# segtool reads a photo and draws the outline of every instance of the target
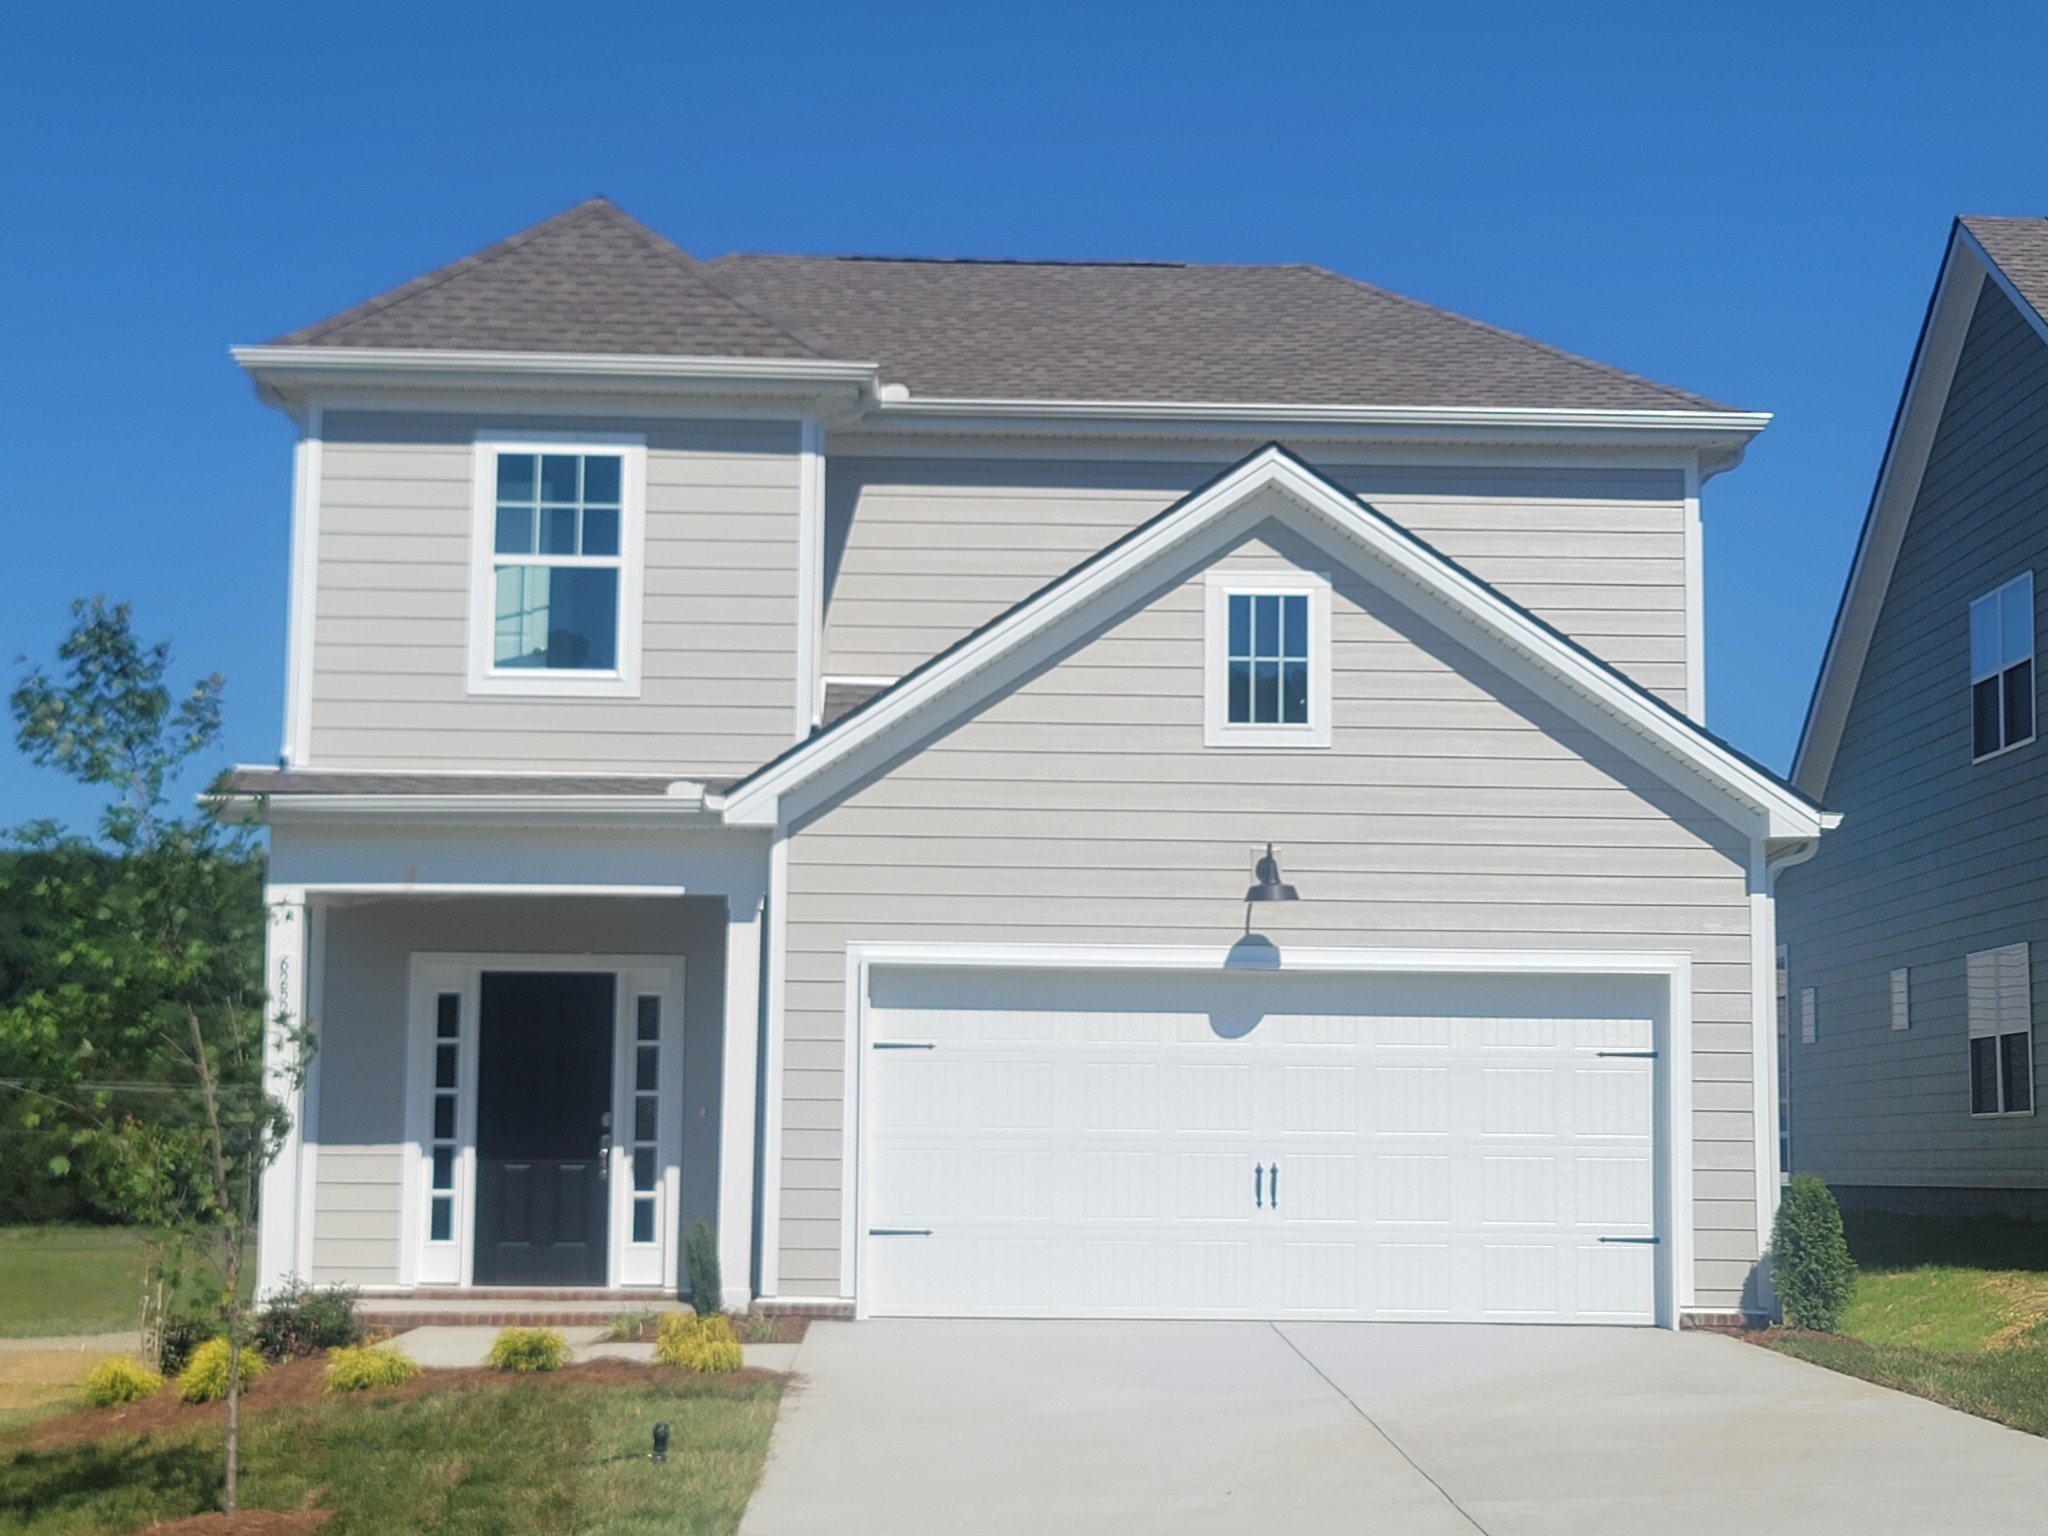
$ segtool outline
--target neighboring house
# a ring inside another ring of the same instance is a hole
[[[2036,736],[2035,652],[2041,587],[2048,570],[2048,219],[1964,218],[1954,225],[1800,744],[1794,781],[1845,819],[1811,861],[1787,873],[1782,887],[1789,1166],[1826,1177],[1845,1204],[2048,1216],[2048,1123],[2036,1113],[2034,999],[2048,980],[2048,781]]]
[[[1469,1318],[1660,1323],[1761,1308],[1757,1259],[1775,1199],[1771,862],[1821,831],[1816,806],[1702,731],[1699,494],[1766,422],[1314,268],[736,257],[699,263],[600,200],[237,359],[299,427],[283,765],[237,772],[240,802],[270,825],[275,990],[320,1036],[295,1140],[267,1181],[261,1270],[389,1294],[547,1286],[675,1293],[682,1228],[715,1224],[726,1302],[895,1315]]]

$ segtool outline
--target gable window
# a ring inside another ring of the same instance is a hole
[[[1330,588],[1328,578],[1314,573],[1212,571],[1206,579],[1205,740],[1212,747],[1325,747],[1330,742]]]
[[[471,692],[616,696],[637,693],[639,672],[640,534],[644,481],[644,446],[638,437],[595,435],[519,442],[481,434],[476,447]]]
[[[2032,1016],[2029,944],[2021,943],[1969,954],[1966,963],[1972,1114],[1981,1117],[2033,1113]]]
[[[1973,732],[1973,757],[1978,760],[2032,740],[2035,734],[2034,643],[2035,622],[2032,577],[2028,571],[1970,604],[1970,630]]]

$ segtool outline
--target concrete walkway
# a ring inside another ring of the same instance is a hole
[[[1726,1339],[1640,1330],[1357,1324],[867,1322],[814,1324],[794,1363],[803,1381],[786,1402],[763,1482],[742,1524],[742,1536],[842,1533],[1134,1536],[1144,1533],[1373,1533],[1378,1536],[1729,1536],[1729,1532],[1923,1536],[2038,1527],[2048,1488],[2048,1442]]]

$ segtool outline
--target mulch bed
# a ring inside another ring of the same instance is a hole
[[[85,1409],[37,1423],[29,1434],[29,1449],[52,1450],[116,1436],[141,1436],[174,1432],[225,1419],[225,1402],[191,1405],[179,1400],[172,1382],[152,1397],[115,1407]],[[645,1384],[659,1375],[675,1376],[671,1369],[628,1360],[600,1359],[575,1363],[543,1376],[524,1377],[483,1367],[427,1370],[409,1382],[350,1395],[403,1400],[426,1393],[532,1380],[548,1380],[600,1386]],[[271,1368],[258,1382],[242,1391],[239,1408],[246,1415],[330,1398],[324,1391],[325,1360],[304,1358]],[[217,1531],[241,1536],[244,1526],[212,1526],[185,1522],[153,1529],[195,1536]],[[702,1380],[745,1385],[780,1378],[773,1372],[745,1370]],[[245,1527],[259,1536],[274,1536],[312,1528],[306,1525]],[[274,1515],[265,1512],[263,1519],[302,1519],[317,1512]],[[256,1511],[236,1518],[254,1518]]]

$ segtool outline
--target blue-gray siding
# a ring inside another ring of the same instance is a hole
[[[2035,570],[2037,604],[2048,580],[2048,345],[1992,283],[1979,299],[1823,798],[1846,818],[1809,863],[1786,872],[1780,886],[1780,937],[1788,946],[1794,1014],[1801,988],[1816,989],[1818,1040],[1792,1044],[1792,1166],[1846,1185],[2048,1186],[2048,1118],[1973,1119],[1970,1110],[1964,956],[1971,951],[2031,940],[2036,999],[2048,980],[2048,740],[1972,764],[1968,603],[2023,570]],[[1892,1030],[1889,973],[1911,967],[1911,1028]]]

